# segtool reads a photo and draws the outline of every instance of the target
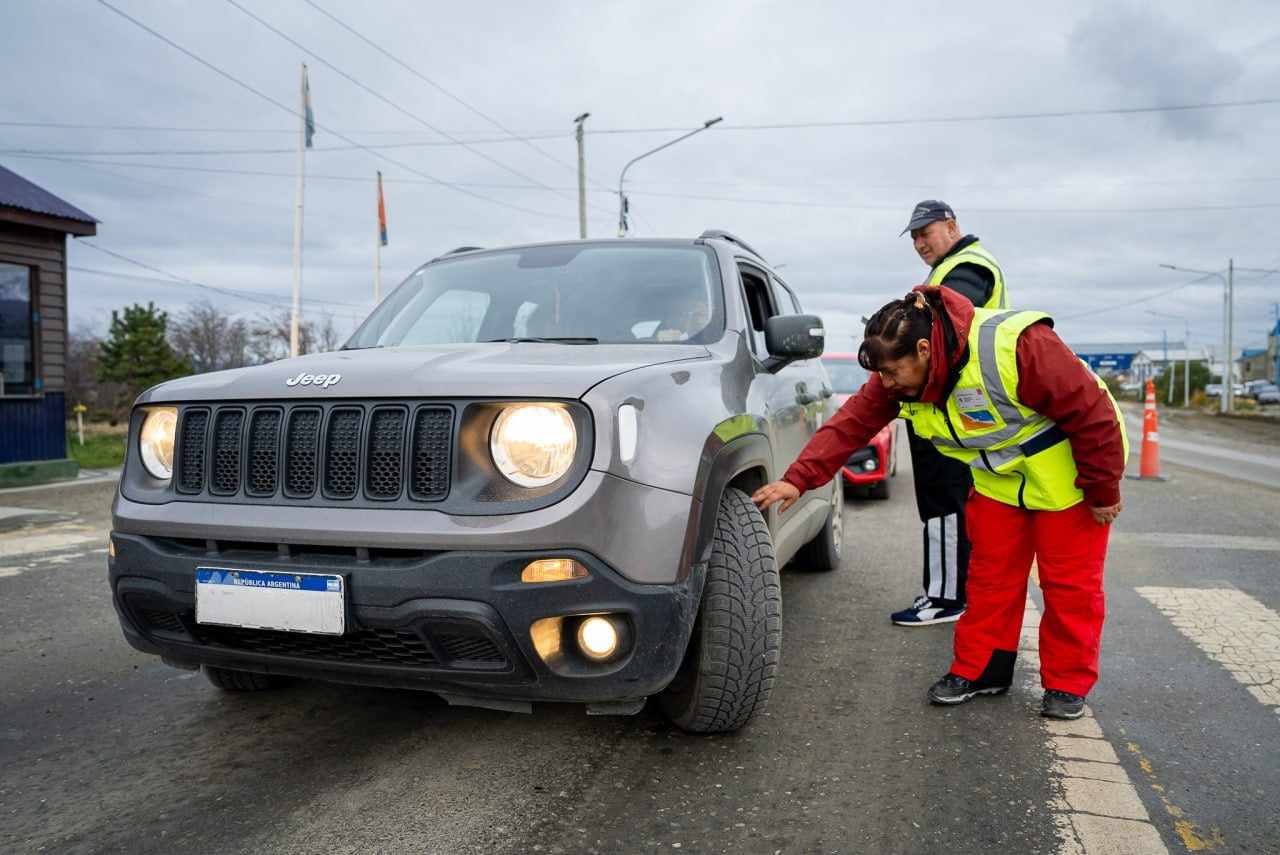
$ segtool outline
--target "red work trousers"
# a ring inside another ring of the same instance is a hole
[[[1085,696],[1097,681],[1100,638],[1105,614],[1103,570],[1110,526],[1097,524],[1085,502],[1061,511],[1024,510],[974,493],[966,506],[968,532],[972,545],[968,575],[968,604],[955,629],[953,673],[975,682],[1009,685],[1023,621],[1029,572],[1034,557],[1046,605],[1040,626],[1039,645],[1042,687]]]

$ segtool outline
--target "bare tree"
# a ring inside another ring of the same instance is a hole
[[[318,352],[330,352],[338,349],[342,343],[342,339],[335,326],[333,314],[325,312],[316,329],[315,336]]]
[[[184,313],[172,322],[169,336],[175,351],[188,358],[197,373],[240,367],[249,364],[249,326],[244,320],[234,318],[208,301],[202,300],[191,304]]]
[[[291,317],[289,309],[283,308],[270,313],[259,315],[250,328],[247,349],[252,360],[258,364],[286,358],[289,354]],[[299,354],[334,351],[343,343],[331,314],[323,313],[319,319],[301,320],[299,324]]]

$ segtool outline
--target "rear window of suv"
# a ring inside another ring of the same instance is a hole
[[[480,253],[435,262],[418,269],[379,306],[346,344],[350,348],[461,343],[527,338],[593,339],[605,344],[668,343],[709,343],[720,338],[724,330],[724,305],[714,253],[702,246],[681,246],[565,244]]]

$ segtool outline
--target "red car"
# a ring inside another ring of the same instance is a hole
[[[846,489],[863,487],[871,498],[886,499],[890,496],[890,479],[897,474],[897,449],[896,436],[899,424],[895,421],[881,430],[868,445],[854,452],[841,470]],[[856,353],[837,353],[825,353],[821,359],[830,377],[837,404],[841,405],[867,381],[868,373],[858,362]]]

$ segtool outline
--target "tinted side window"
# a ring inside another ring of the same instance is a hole
[[[749,313],[751,340],[754,352],[762,358],[767,354],[764,331],[765,321],[777,313],[773,303],[766,277],[762,272],[745,265],[739,265],[745,303]]]

